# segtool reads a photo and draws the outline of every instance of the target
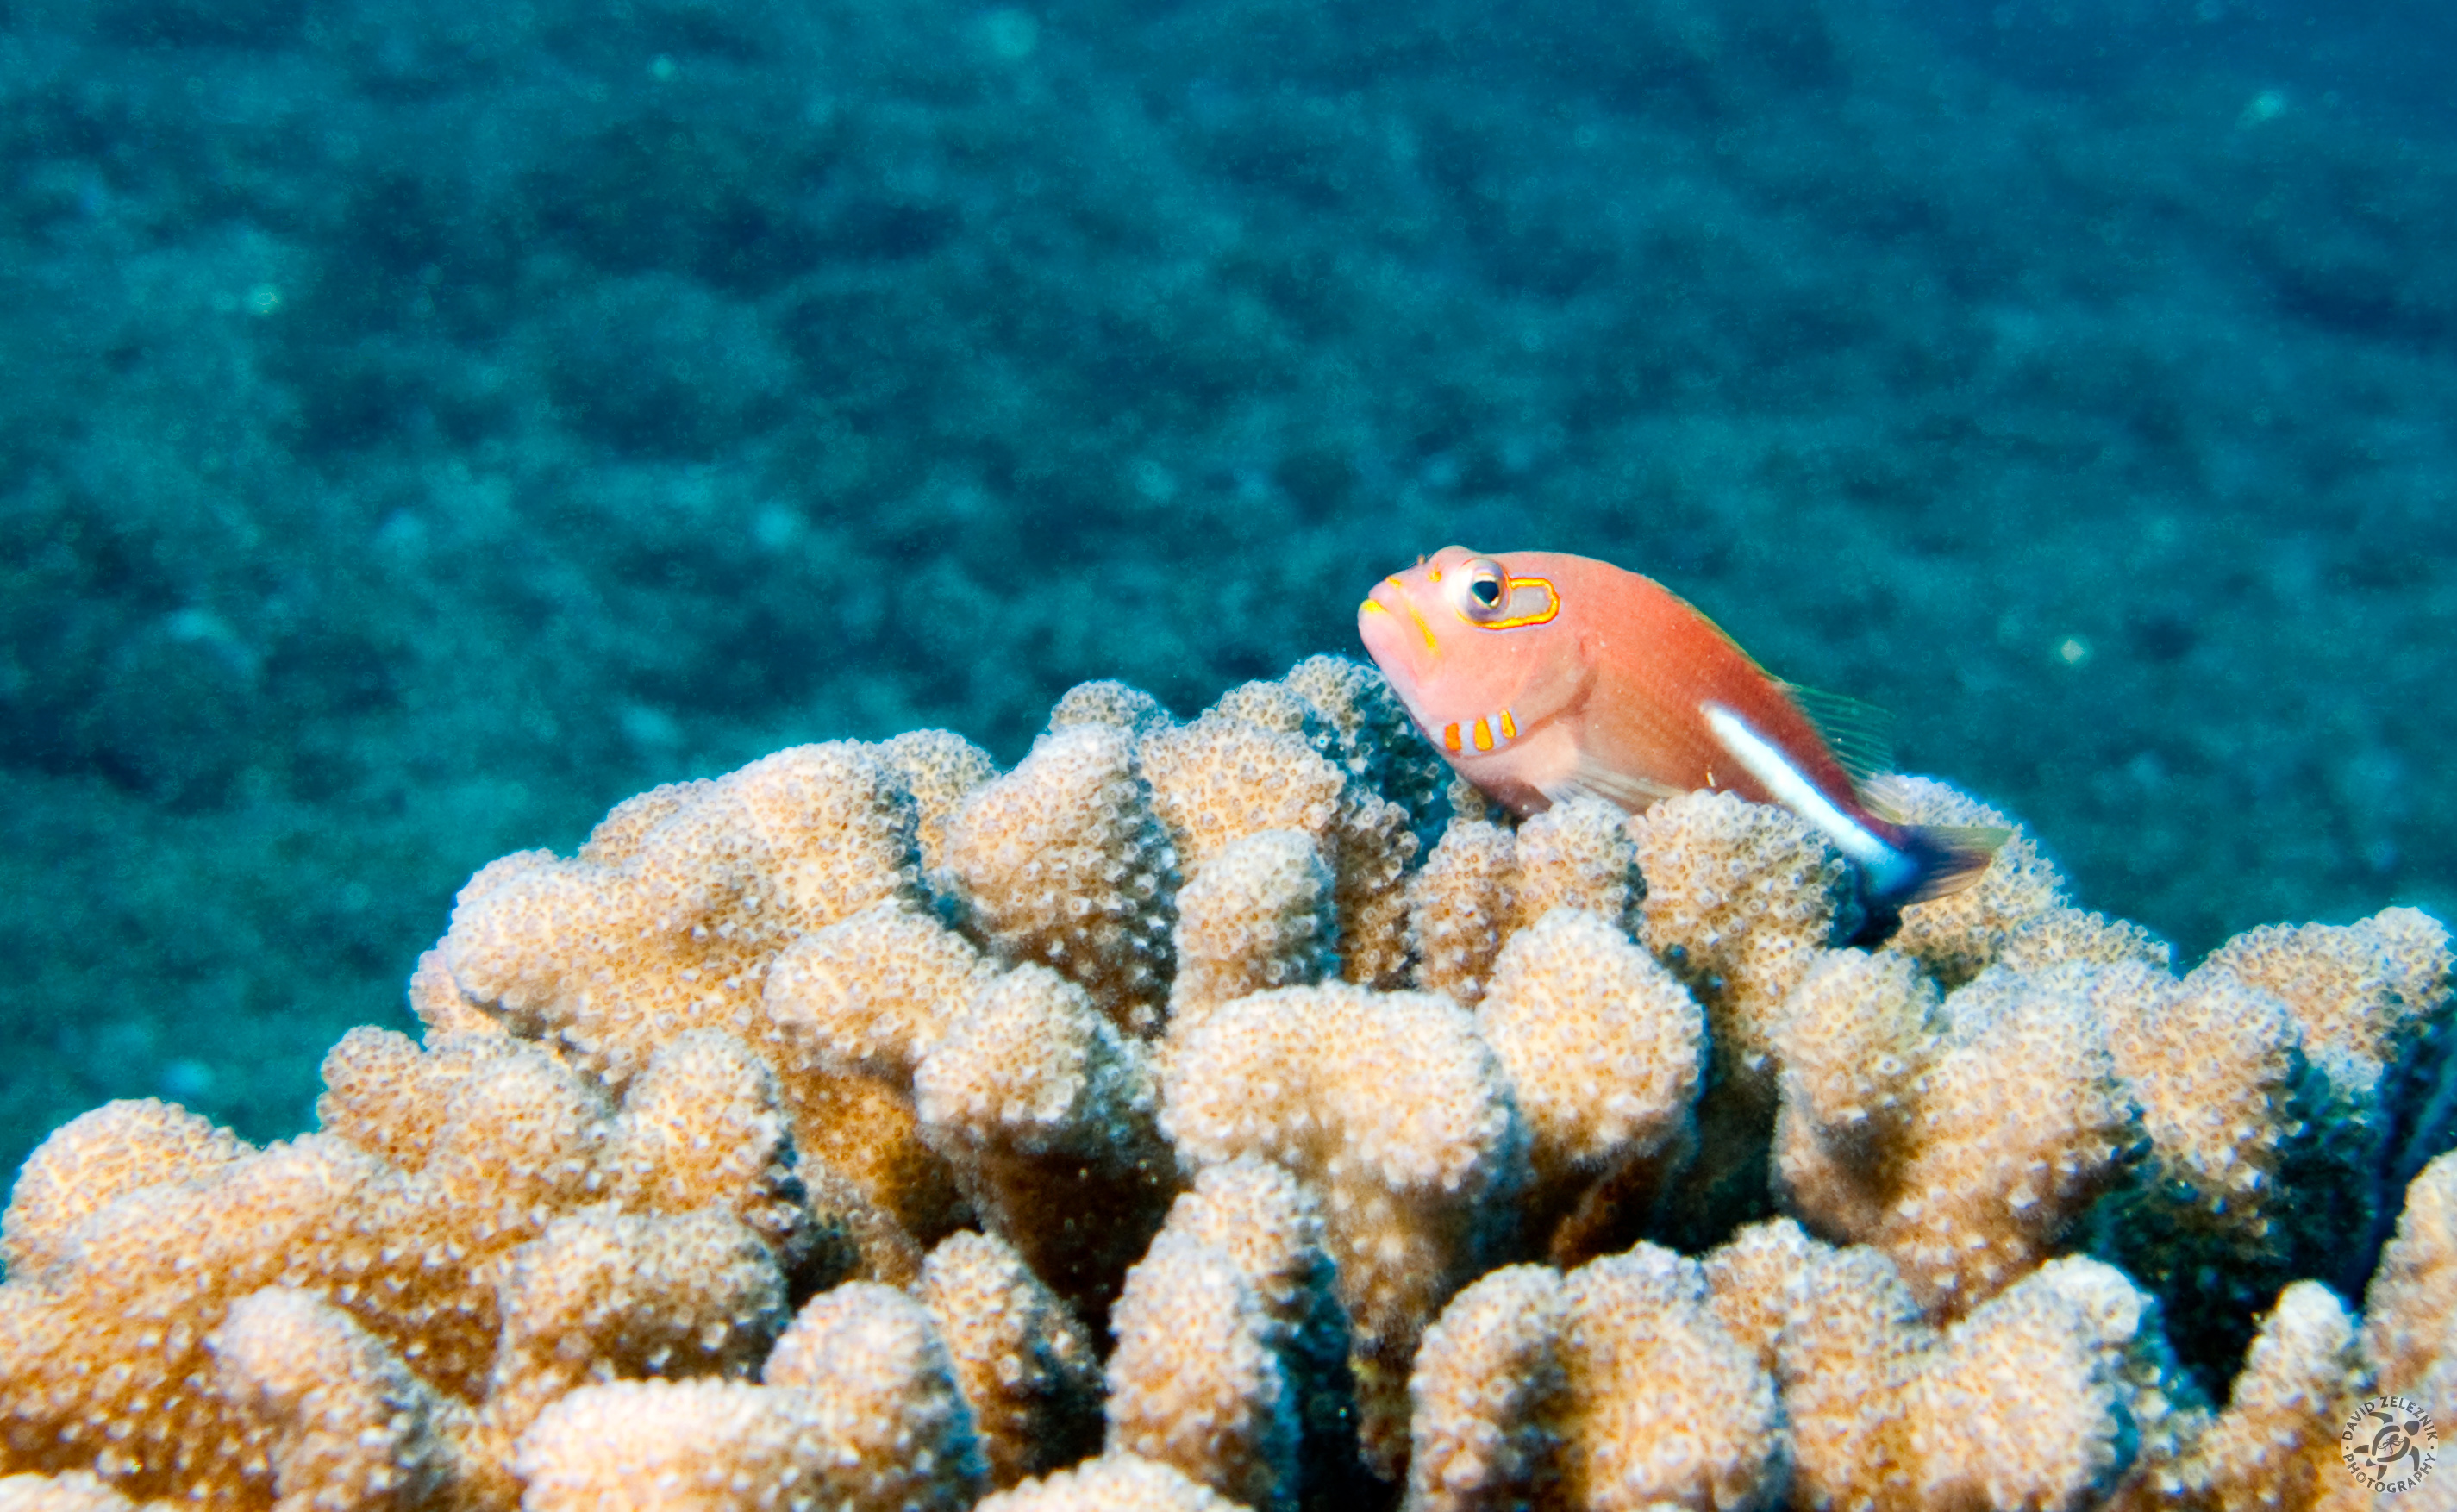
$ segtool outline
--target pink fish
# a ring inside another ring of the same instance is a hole
[[[1860,780],[1881,763],[1844,762],[1803,705],[1814,695],[1770,676],[1704,615],[1653,580],[1592,559],[1542,551],[1481,555],[1456,545],[1376,586],[1358,611],[1362,641],[1419,726],[1463,777],[1522,817],[1584,794],[1635,812],[1675,794],[1709,788],[1788,807],[1822,832],[1862,871],[1869,901],[1882,911],[1959,889],[1984,869],[2005,831],[1909,825],[1886,818]],[[1844,714],[1844,700],[1818,700]]]

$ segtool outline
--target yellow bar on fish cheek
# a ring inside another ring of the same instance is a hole
[[[1446,726],[1444,732],[1444,747],[1450,752],[1456,754],[1462,750],[1458,725],[1454,723]]]
[[[1504,739],[1515,740],[1518,735],[1511,709],[1505,708],[1499,714],[1499,729]]]
[[[1419,631],[1428,652],[1438,654],[1438,645],[1433,632],[1421,614],[1412,605],[1408,605],[1408,612]]]
[[[1474,726],[1473,733],[1475,748],[1480,752],[1488,752],[1493,749],[1493,735],[1486,718],[1478,717]]]

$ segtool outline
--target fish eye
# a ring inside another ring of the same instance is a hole
[[[1508,571],[1497,561],[1490,558],[1475,558],[1461,565],[1453,579],[1453,594],[1455,606],[1463,617],[1476,624],[1489,621],[1505,615],[1511,595],[1511,581]]]

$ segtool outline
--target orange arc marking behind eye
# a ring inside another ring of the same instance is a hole
[[[1539,577],[1512,575],[1507,579],[1505,604],[1515,598],[1521,588],[1530,587],[1541,589],[1545,596],[1545,606],[1539,611],[1500,619],[1471,621],[1482,629],[1497,631],[1544,624],[1557,617],[1560,608],[1559,593],[1549,580]]]

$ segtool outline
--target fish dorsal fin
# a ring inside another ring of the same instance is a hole
[[[1848,696],[1786,683],[1783,690],[1816,729],[1856,789],[1866,789],[1873,778],[1893,770],[1892,732],[1894,720],[1888,711]]]
[[[1679,796],[1686,790],[1628,774],[1581,754],[1575,768],[1563,777],[1538,787],[1549,802],[1559,805],[1582,797],[1600,798],[1630,813],[1641,812],[1662,799]]]

